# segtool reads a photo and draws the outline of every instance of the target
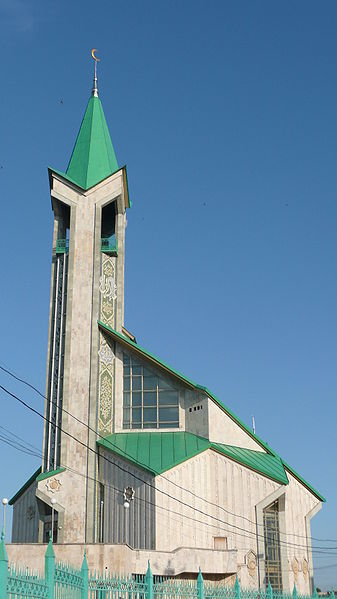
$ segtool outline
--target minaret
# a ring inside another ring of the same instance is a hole
[[[49,169],[50,189],[54,221],[46,396],[46,424],[44,436],[44,472],[56,471],[60,483],[56,506],[58,522],[62,524],[58,540],[62,542],[95,542],[97,460],[95,454],[85,446],[89,445],[96,452],[96,436],[109,434],[115,430],[115,415],[114,394],[121,385],[115,379],[123,375],[116,372],[113,348],[109,345],[98,327],[99,319],[121,333],[124,315],[124,260],[126,209],[129,205],[126,172],[125,166],[119,169],[98,92],[96,65],[95,61],[94,85],[66,172]],[[46,478],[39,483],[37,494],[44,501]]]

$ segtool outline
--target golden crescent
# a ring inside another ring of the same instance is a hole
[[[96,62],[101,60],[99,59],[101,58],[96,57],[95,54],[95,52],[98,50],[95,48],[93,48],[91,52],[92,57]]]

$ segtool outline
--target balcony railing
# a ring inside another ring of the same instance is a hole
[[[67,253],[68,253],[69,249],[69,240],[67,239],[58,239],[56,242],[56,254]]]
[[[101,252],[107,253],[112,255],[117,257],[118,253],[117,244],[115,236],[114,235],[109,238],[102,238],[101,241]]]

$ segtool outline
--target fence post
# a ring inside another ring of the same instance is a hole
[[[54,589],[55,567],[55,556],[53,548],[52,543],[51,537],[50,536],[47,549],[45,555],[45,578],[48,588],[48,599],[54,599]]]
[[[267,599],[273,599],[273,592],[272,587],[270,581],[269,581],[267,589]]]
[[[88,591],[89,583],[88,585],[89,579],[88,564],[86,555],[86,551],[85,550],[81,569],[82,579],[83,583],[83,587],[81,593],[81,599],[88,599]]]
[[[6,599],[7,597],[8,570],[8,557],[4,537],[4,533],[3,529],[1,534],[0,553],[0,599]]]
[[[145,583],[146,581],[145,588],[145,595],[146,599],[153,599],[153,577],[150,566],[150,561],[148,561],[148,566],[147,571],[145,577]]]
[[[238,575],[236,575],[235,586],[234,584],[235,593],[235,597],[236,599],[240,599],[241,594],[239,581],[238,579]]]
[[[318,595],[316,586],[314,585],[313,597],[314,599],[318,599]]]
[[[199,568],[199,573],[197,579],[197,599],[204,599],[204,582],[200,567]]]
[[[297,593],[296,584],[294,583],[293,593],[292,595],[293,599],[297,599]]]

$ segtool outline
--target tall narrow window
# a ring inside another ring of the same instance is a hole
[[[133,355],[123,354],[124,374],[123,428],[135,429],[158,428],[179,428],[179,391],[166,380],[150,369],[144,366]]]
[[[277,501],[265,508],[263,516],[264,522],[265,557],[266,587],[270,581],[273,590],[282,591],[282,580],[281,557],[280,542],[279,519],[279,502]]]
[[[102,208],[101,234],[101,251],[112,254],[117,255],[117,244],[115,234],[115,229],[116,209],[115,202],[113,202]]]

